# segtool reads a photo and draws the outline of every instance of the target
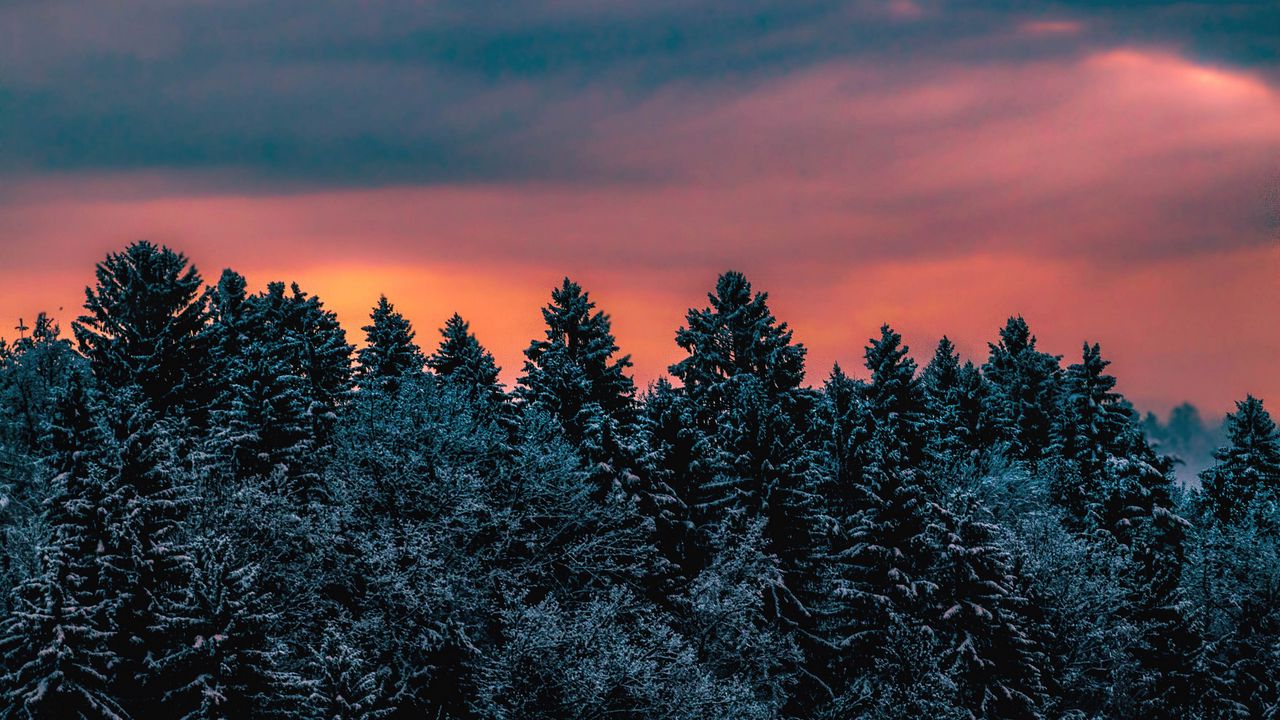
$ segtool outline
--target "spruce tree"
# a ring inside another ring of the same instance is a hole
[[[769,397],[774,398],[799,388],[804,376],[805,346],[792,342],[792,332],[785,322],[779,323],[768,308],[768,293],[752,293],[752,285],[741,272],[729,271],[718,277],[715,292],[708,294],[710,307],[688,310],[686,325],[677,331],[676,342],[689,356],[669,368],[672,374],[680,379],[692,398],[707,411],[713,413],[724,409],[725,384],[735,377],[749,375],[758,378]]]
[[[781,568],[780,583],[771,588],[770,611],[798,624],[811,623],[807,586],[814,557],[817,471],[813,448],[817,438],[810,420],[818,415],[819,395],[800,387],[804,372],[805,347],[792,342],[792,332],[771,314],[766,293],[754,293],[746,277],[732,270],[719,277],[708,308],[688,310],[685,326],[676,331],[677,344],[689,354],[669,369],[681,381],[688,402],[692,453],[688,476],[692,486],[690,512],[704,548],[726,522],[735,526],[763,518],[766,551],[778,557]]]
[[[589,456],[598,459],[618,459],[622,440],[634,418],[634,384],[626,372],[631,365],[629,356],[615,357],[619,349],[612,334],[609,316],[599,311],[581,287],[566,277],[558,288],[553,289],[551,302],[541,310],[547,327],[544,340],[533,340],[525,351],[526,361],[516,394],[526,407],[537,408],[557,418],[570,438],[585,445]]]
[[[366,334],[366,345],[357,352],[360,379],[367,381],[393,381],[406,373],[421,371],[426,362],[426,358],[414,341],[415,333],[410,323],[402,314],[398,313],[384,295],[379,300],[371,312],[371,323],[361,328]]]
[[[916,468],[923,462],[928,430],[925,400],[920,381],[916,376],[916,363],[908,356],[909,348],[902,344],[902,337],[887,325],[882,325],[880,338],[872,338],[865,350],[866,367],[872,375],[864,396],[872,425],[872,434],[877,440],[878,462],[894,464],[899,467]]]
[[[1098,345],[1085,342],[1081,362],[1068,367],[1063,379],[1061,409],[1054,426],[1052,449],[1064,462],[1053,482],[1053,499],[1066,509],[1077,528],[1083,522],[1087,506],[1099,498],[1111,459],[1144,452],[1142,447],[1135,447],[1137,417],[1123,397],[1113,391],[1117,380],[1104,372],[1109,362],[1102,359]]]
[[[308,698],[308,711],[302,716],[310,720],[374,720],[390,716],[394,708],[389,707],[384,696],[385,669],[370,667],[357,648],[352,646],[348,637],[339,630],[331,629],[325,635],[319,646],[313,649],[308,669],[311,679],[311,692]]]
[[[104,539],[109,538],[108,519],[117,513],[108,487],[109,471],[101,463],[111,439],[93,418],[91,391],[75,376],[57,401],[52,422],[56,492],[50,503],[50,538],[40,551],[40,572],[13,590],[12,610],[0,626],[0,717],[41,719],[110,717],[124,714],[113,693],[113,666],[117,660],[109,647],[115,633],[110,617],[115,598],[103,586]]]
[[[499,408],[507,401],[504,389],[498,378],[500,370],[491,353],[482,346],[470,329],[469,325],[459,314],[454,313],[440,330],[442,340],[437,350],[426,361],[427,366],[440,376],[462,388],[473,399]]]
[[[72,326],[81,351],[89,360],[96,378],[104,387],[118,389],[135,385],[156,413],[164,416],[176,411],[200,420],[206,399],[203,332],[207,316],[207,306],[200,274],[183,254],[144,241],[131,244],[123,252],[110,254],[97,267],[97,287],[86,288],[85,312]]]
[[[1035,462],[1044,456],[1051,443],[1053,420],[1056,414],[1060,357],[1037,351],[1035,338],[1022,316],[1010,317],[1001,332],[998,344],[989,344],[990,356],[982,370],[992,389],[986,399],[986,413],[999,440],[1006,444],[1012,459]]]
[[[307,455],[313,448],[313,430],[304,378],[297,373],[296,345],[265,333],[261,313],[243,294],[243,277],[225,274],[214,295],[214,321],[209,328],[213,341],[212,358],[218,369],[218,391],[211,408],[211,429],[206,444],[222,473],[208,473],[204,490],[210,501],[226,502],[234,487],[227,481],[242,481],[252,477],[266,477],[277,471],[300,485],[310,465]]]
[[[111,421],[118,452],[112,460],[107,505],[115,510],[100,540],[102,592],[110,603],[109,620],[112,632],[107,646],[114,656],[111,678],[112,693],[125,707],[138,708],[162,698],[171,690],[172,679],[156,672],[151,660],[185,639],[180,626],[172,624],[165,611],[173,598],[184,591],[191,576],[190,559],[181,528],[193,503],[190,486],[178,462],[172,426],[148,411],[145,401],[129,392],[116,396]]]
[[[970,360],[961,365],[959,355],[950,339],[945,336],[939,342],[933,357],[923,370],[920,377],[929,424],[929,453],[940,468],[953,470],[963,463],[979,460],[978,455],[990,446],[992,438],[984,420],[982,409],[986,388],[984,379]]]
[[[918,637],[936,584],[928,575],[938,554],[936,535],[942,511],[935,498],[937,491],[932,480],[921,471],[925,438],[923,400],[913,361],[907,357],[899,336],[886,325],[866,349],[866,363],[873,381],[859,388],[837,372],[827,386],[829,401],[849,408],[837,416],[837,424],[844,426],[832,451],[844,457],[834,483],[832,508],[836,529],[830,553],[825,633],[835,650],[832,683],[848,688],[896,682],[881,673],[906,671],[894,654],[893,638]],[[919,682],[939,682],[938,669],[927,664],[913,667],[933,679]],[[858,438],[847,451],[840,448],[852,438]]]
[[[986,510],[973,498],[961,497],[955,512],[945,516],[945,536],[932,574],[938,584],[927,624],[941,634],[943,664],[956,684],[958,701],[973,718],[1042,718],[1047,698],[1044,676],[1049,663],[1033,631],[1029,600],[1022,595],[1010,555],[1001,548],[1000,529],[989,520]]]
[[[1201,474],[1203,499],[1206,505],[1219,521],[1228,523],[1240,520],[1255,502],[1263,500],[1280,501],[1280,434],[1275,423],[1259,399],[1251,395],[1236,403],[1237,412],[1227,415],[1226,427],[1229,445],[1214,452],[1216,464]]]
[[[271,633],[281,625],[282,613],[271,593],[265,589],[259,564],[238,559],[233,543],[224,537],[200,538],[194,547],[191,580],[164,605],[165,620],[184,641],[174,643],[151,659],[155,674],[163,678],[169,688],[159,702],[166,716],[186,720],[216,720],[243,717],[283,717],[303,684],[282,682],[292,676],[284,667],[284,649],[280,640]]]
[[[284,283],[272,282],[263,293],[249,297],[248,312],[257,331],[245,353],[242,367],[252,381],[236,383],[239,394],[250,393],[239,402],[261,408],[247,413],[251,419],[257,411],[260,419],[253,421],[260,436],[249,440],[260,443],[298,461],[288,465],[291,490],[305,501],[316,498],[319,468],[340,407],[351,397],[353,375],[351,356],[353,350],[333,311],[326,310],[318,297],[304,293],[295,282],[287,293]],[[305,419],[296,416],[300,408],[305,411]],[[277,462],[268,452],[267,464]],[[298,427],[304,424],[308,428],[304,434]],[[231,413],[244,412],[233,407]]]

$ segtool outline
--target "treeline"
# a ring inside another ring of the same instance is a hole
[[[1173,462],[1149,443],[1142,419],[1119,394],[1096,343],[1070,364],[1040,350],[1026,321],[1011,317],[981,365],[963,360],[945,337],[922,370],[887,324],[865,346],[866,382],[835,368],[820,386],[805,386],[805,349],[740,273],[727,272],[674,336],[685,356],[645,392],[637,392],[604,313],[568,278],[550,293],[545,336],[531,341],[518,385],[508,393],[492,358],[457,314],[425,343],[384,297],[374,308],[359,352],[318,297],[278,282],[255,294],[229,269],[210,288],[182,254],[143,241],[105,258],[69,339],[45,316],[0,353],[0,718],[1096,718],[1277,718],[1280,705],[1280,439],[1260,399],[1247,397],[1228,418],[1226,442],[1194,491],[1173,482]]]

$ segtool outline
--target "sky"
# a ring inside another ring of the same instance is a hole
[[[45,309],[69,328],[99,260],[133,240],[151,239],[187,253],[211,283],[229,265],[260,288],[273,279],[297,281],[338,313],[354,342],[380,293],[411,319],[428,349],[445,317],[458,310],[514,381],[551,287],[568,274],[607,312],[643,386],[681,357],[673,333],[725,269],[743,270],[809,350],[809,383],[820,383],[834,363],[859,369],[866,340],[888,321],[924,361],[943,333],[979,363],[1008,315],[1024,315],[1043,348],[1074,362],[1084,341],[1100,343],[1124,392],[1140,409],[1162,412],[1185,400],[1218,414],[1248,393],[1280,401],[1280,2],[854,0],[850,1],[592,0],[392,2],[336,0],[0,0],[0,336]]]

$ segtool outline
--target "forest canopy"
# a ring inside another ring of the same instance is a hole
[[[980,360],[964,359],[945,336],[922,368],[887,323],[866,341],[864,373],[807,374],[805,348],[742,273],[726,271],[673,336],[683,355],[666,378],[639,390],[605,311],[571,278],[552,288],[513,389],[459,314],[424,338],[385,296],[374,303],[358,349],[321,298],[281,281],[254,293],[233,269],[207,280],[180,251],[140,241],[104,258],[69,334],[43,313],[0,351],[0,718],[674,718],[1280,718],[1280,434],[1261,398],[1241,398],[1218,435],[1187,405],[1164,422],[1140,415],[1120,393],[1099,344],[1086,342],[1071,359],[1043,352],[1026,320],[1011,316]],[[1194,470],[1196,482],[1179,483],[1177,454]]]

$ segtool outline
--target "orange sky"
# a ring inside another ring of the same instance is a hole
[[[622,112],[602,115],[580,149],[635,180],[606,182],[496,181],[284,192],[176,171],[41,173],[0,185],[0,325],[11,338],[18,319],[47,308],[69,323],[98,259],[132,239],[147,238],[184,250],[211,281],[225,265],[241,270],[257,287],[272,279],[296,280],[337,311],[353,340],[380,292],[413,320],[424,345],[434,346],[436,329],[453,310],[461,311],[513,380],[551,286],[565,273],[582,283],[607,313],[643,384],[679,357],[672,337],[689,305],[701,306],[719,271],[743,269],[810,350],[810,382],[821,381],[834,361],[859,368],[862,346],[882,321],[898,327],[921,358],[944,332],[976,360],[1009,313],[1026,315],[1044,347],[1073,361],[1083,340],[1100,342],[1125,392],[1143,409],[1163,410],[1185,399],[1217,414],[1248,392],[1280,402],[1280,249],[1276,234],[1280,193],[1280,92],[1243,71],[1210,66],[1158,49],[1122,48],[1086,54],[1070,62],[991,63],[974,66],[902,66],[886,76],[852,62],[827,63],[712,98],[675,83]]]

